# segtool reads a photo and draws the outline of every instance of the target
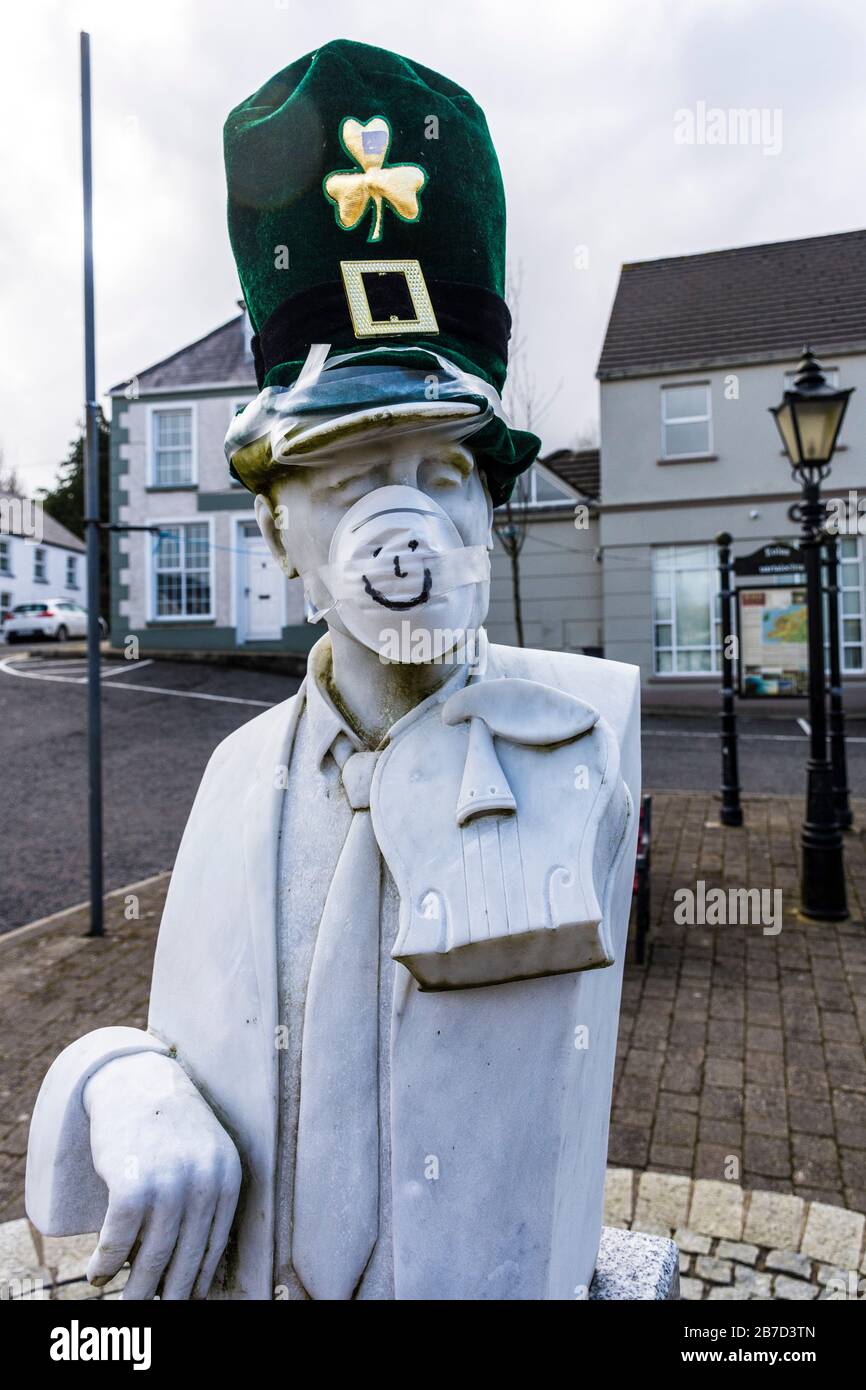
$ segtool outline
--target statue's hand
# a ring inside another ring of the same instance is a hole
[[[162,1299],[205,1298],[228,1238],[240,1188],[241,1164],[234,1144],[178,1063],[162,1054],[144,1052],[112,1060],[96,1071],[86,1084],[83,1101],[90,1118],[92,1154],[96,1171],[109,1188],[108,1210],[86,1275],[92,1284],[103,1285],[129,1260],[131,1271],[123,1298],[149,1300],[159,1292]]]

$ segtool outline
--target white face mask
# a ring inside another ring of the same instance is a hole
[[[367,493],[343,515],[332,537],[328,564],[303,575],[311,622],[335,610],[348,633],[387,661],[414,662],[434,661],[463,645],[485,612],[478,586],[489,584],[490,564],[486,546],[465,546],[453,521],[435,501],[414,487],[393,484]]]

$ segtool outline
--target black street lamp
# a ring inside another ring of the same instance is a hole
[[[820,496],[820,483],[827,475],[852,388],[838,391],[829,385],[814,354],[806,346],[792,388],[784,392],[782,404],[771,409],[794,473],[802,488],[802,499],[794,514],[801,524],[801,542],[807,581],[809,676],[810,754],[807,766],[807,802],[801,837],[802,856],[801,911],[806,917],[838,921],[848,916],[844,871],[843,840],[834,802],[833,774],[827,751],[821,550],[825,508]]]

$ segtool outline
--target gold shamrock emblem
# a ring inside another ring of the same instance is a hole
[[[340,129],[340,141],[346,151],[360,166],[361,171],[334,171],[323,180],[324,193],[334,205],[337,223],[344,230],[352,230],[358,226],[372,201],[375,208],[375,215],[368,242],[381,240],[383,203],[387,203],[403,221],[417,222],[421,212],[418,196],[428,177],[422,167],[411,164],[385,165],[391,141],[391,129],[385,117],[376,116],[364,124],[353,118],[343,119]]]

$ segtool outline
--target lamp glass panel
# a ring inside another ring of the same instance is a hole
[[[792,408],[796,413],[803,453],[803,461],[823,462],[829,459],[845,400],[835,400],[831,398],[818,398],[813,400],[804,400],[794,403]]]
[[[775,414],[775,418],[782,437],[785,448],[791,462],[796,464],[800,461],[799,451],[790,403],[785,403]]]

